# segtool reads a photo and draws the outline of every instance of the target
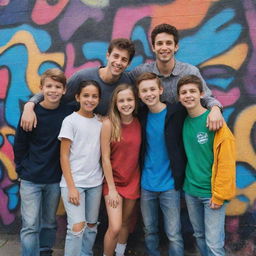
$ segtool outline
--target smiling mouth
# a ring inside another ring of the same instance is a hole
[[[167,56],[171,54],[170,52],[164,52],[159,54],[163,55],[161,56]]]
[[[184,102],[188,104],[193,103],[195,101],[193,100],[185,100]]]
[[[51,97],[49,98],[55,99],[59,97],[59,95],[48,95],[48,97]]]
[[[122,107],[122,110],[127,112],[131,110],[133,108],[129,106],[130,107]]]
[[[150,102],[154,101],[155,97],[151,97],[153,96],[145,98],[145,100]]]
[[[114,70],[117,72],[122,72],[122,68],[120,67],[113,66]]]

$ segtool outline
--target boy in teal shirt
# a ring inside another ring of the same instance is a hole
[[[177,86],[177,91],[181,104],[187,109],[188,115],[185,120],[183,128],[183,140],[188,162],[187,162],[184,185],[185,197],[189,215],[200,253],[204,256],[225,256],[224,243],[225,232],[224,230],[226,205],[225,200],[231,199],[235,194],[235,142],[232,134],[226,124],[216,132],[210,131],[205,125],[209,111],[201,105],[201,99],[203,95],[202,83],[201,79],[194,75],[189,75],[180,79]]]

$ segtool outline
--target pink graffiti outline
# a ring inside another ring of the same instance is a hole
[[[153,11],[152,6],[146,6],[142,7],[120,8],[117,12],[114,19],[113,26],[112,38],[116,38],[120,37],[129,38],[131,34],[135,24],[140,20],[144,18],[152,15]]]
[[[0,94],[0,99],[4,99],[6,98],[7,88],[8,90],[9,78],[9,73],[7,68],[4,68],[0,69],[0,78],[1,76],[0,85],[0,89],[1,87]]]
[[[37,0],[32,11],[31,17],[34,22],[40,25],[43,25],[49,23],[55,19],[62,11],[65,7],[69,1],[70,0],[59,0],[57,4],[53,6],[49,5],[46,0]]]
[[[98,61],[94,61],[88,62],[80,66],[76,67],[74,67],[75,57],[75,50],[73,44],[69,43],[66,46],[66,57],[67,55],[66,64],[65,73],[67,77],[69,77],[79,70],[86,68],[87,68],[93,67],[100,66],[100,62]]]

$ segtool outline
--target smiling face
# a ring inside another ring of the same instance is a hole
[[[112,51],[111,53],[107,53],[107,66],[108,72],[110,72],[113,77],[119,77],[125,70],[129,64],[129,55],[128,51],[123,49],[119,49],[115,47]]]
[[[179,90],[179,100],[184,107],[189,110],[194,110],[198,109],[202,107],[200,101],[203,96],[203,92],[200,92],[200,91],[197,85],[192,83],[188,83],[181,86]]]
[[[149,80],[144,80],[139,83],[138,87],[139,93],[139,97],[142,101],[144,103],[150,108],[156,106],[159,102],[160,104],[160,95],[162,95],[163,91],[163,87],[158,84],[156,80],[157,79],[151,79]]]
[[[97,87],[93,85],[88,85],[82,89],[80,93],[81,94],[76,95],[76,101],[80,103],[80,108],[78,112],[79,113],[84,116],[88,117],[92,117],[93,115],[93,110],[98,106],[100,98],[99,91]]]
[[[122,120],[122,117],[127,117],[133,115],[133,111],[134,113],[136,103],[135,102],[135,97],[133,91],[131,89],[127,89],[120,91],[117,95],[116,102],[116,106],[120,114]]]
[[[42,102],[45,107],[51,107],[58,106],[60,102],[61,98],[65,93],[66,90],[65,89],[64,85],[60,82],[56,81],[49,77],[46,77],[43,82],[43,83],[40,87],[43,94],[44,98],[43,102]]]
[[[155,53],[157,62],[167,63],[171,61],[174,61],[174,55],[175,53],[178,49],[178,44],[175,44],[174,37],[173,35],[166,33],[158,33],[155,38],[155,42],[153,46],[153,52]]]

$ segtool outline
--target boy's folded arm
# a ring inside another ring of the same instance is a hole
[[[226,200],[230,200],[235,196],[236,190],[236,157],[235,144],[234,139],[224,139],[219,148],[218,154],[216,175],[215,176],[214,181],[212,185],[213,186],[212,191],[212,199],[214,203],[218,204],[222,203]]]

